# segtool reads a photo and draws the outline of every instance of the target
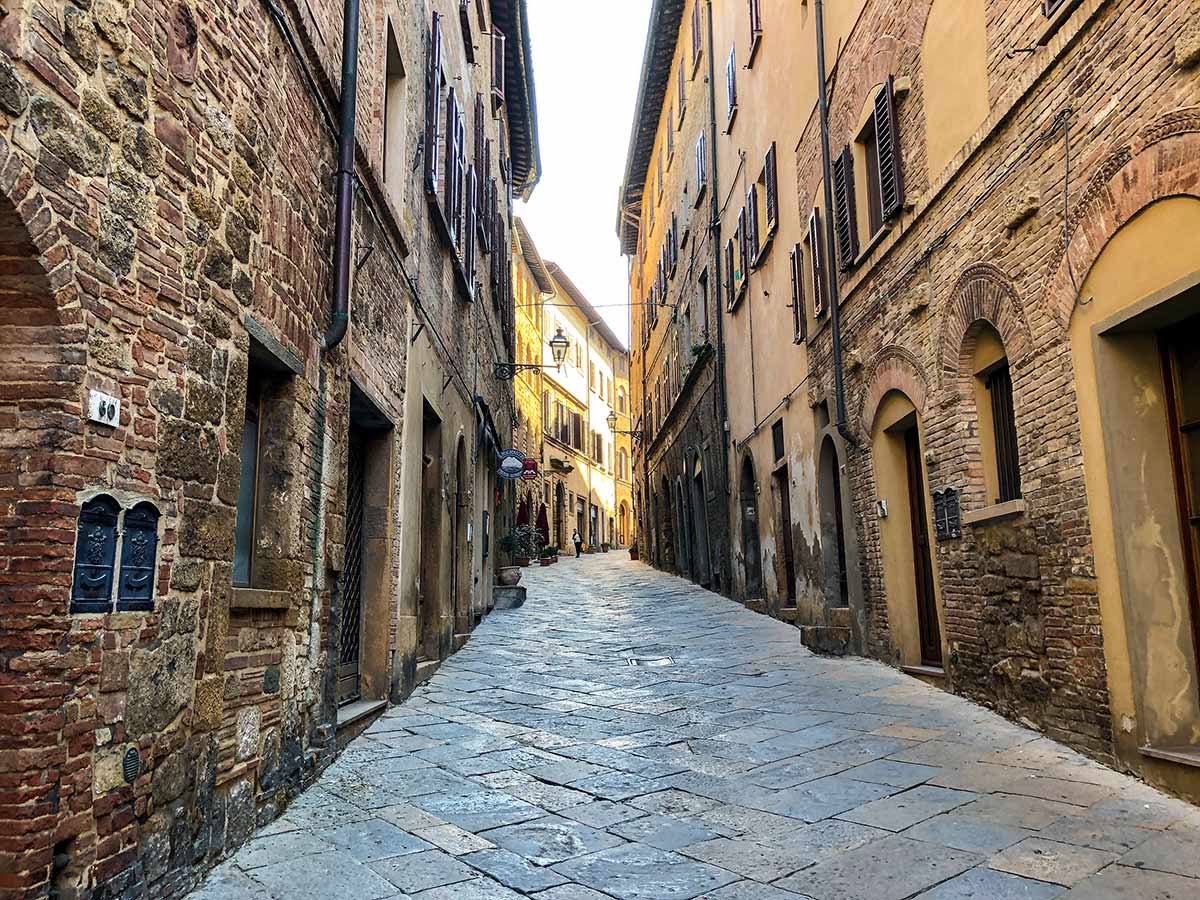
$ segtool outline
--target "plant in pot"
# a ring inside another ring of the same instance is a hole
[[[541,567],[546,567],[554,563],[555,549],[548,545],[542,548],[539,559],[539,563]]]
[[[541,537],[536,527],[529,525],[519,525],[502,539],[500,548],[510,555],[515,566],[525,567],[530,565],[532,556],[538,553],[538,549],[541,545]]]
[[[631,560],[636,561],[640,560],[640,553],[638,544],[636,541],[631,544],[629,550]]]

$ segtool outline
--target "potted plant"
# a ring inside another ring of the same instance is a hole
[[[554,563],[555,549],[548,545],[542,549],[539,559],[539,563],[541,567],[547,567]]]
[[[629,551],[631,560],[636,561],[640,560],[640,553],[638,544],[635,542],[630,545]]]
[[[529,525],[520,525],[501,540],[501,548],[512,557],[515,566],[524,567],[531,565],[531,557],[537,553],[541,543],[541,537],[536,527]]]
[[[603,542],[601,546],[601,550],[605,553],[609,552],[611,548],[611,544],[608,542]]]

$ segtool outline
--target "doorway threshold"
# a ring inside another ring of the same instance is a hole
[[[1144,756],[1188,766],[1200,768],[1200,746],[1192,745],[1178,745],[1161,747],[1147,746],[1139,747],[1139,752]]]
[[[946,674],[944,668],[936,666],[921,664],[923,665],[911,665],[901,666],[901,670],[905,673],[913,676],[921,680],[939,687],[945,686]]]
[[[387,706],[387,700],[359,700],[339,707],[337,711],[337,726],[339,730],[346,728],[379,711]]]

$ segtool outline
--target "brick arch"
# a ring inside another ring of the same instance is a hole
[[[872,362],[866,376],[866,388],[863,395],[858,421],[863,436],[870,436],[879,406],[885,396],[893,390],[903,393],[912,403],[919,415],[923,417],[928,393],[928,380],[917,358],[910,351],[898,346],[891,346],[881,351]]]
[[[1066,250],[1048,281],[1042,300],[1043,307],[1065,333],[1069,326],[1081,288],[1095,263],[1111,238],[1140,212],[1157,201],[1177,196],[1200,197],[1200,112],[1178,111],[1152,125],[1143,132],[1135,146],[1116,151],[1103,163],[1080,199],[1071,220],[1073,226]]]
[[[975,324],[982,322],[989,324],[999,335],[1012,365],[1019,366],[1032,349],[1032,340],[1029,326],[1017,295],[1011,284],[1000,270],[990,264],[978,264],[963,272],[954,289],[952,302],[943,320],[939,351],[940,381],[943,388],[961,389],[964,348]]]

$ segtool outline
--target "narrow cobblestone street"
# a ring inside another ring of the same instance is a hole
[[[814,657],[801,647],[795,629],[613,553],[524,571],[530,599],[521,610],[494,612],[435,677],[356,740],[288,812],[210,876],[193,900],[419,897],[423,900],[512,900],[520,893],[548,900],[684,900],[700,896],[723,900],[959,900],[1049,900],[1189,900],[1200,897],[1200,861],[1194,851],[1200,812],[980,708],[871,661]]]

